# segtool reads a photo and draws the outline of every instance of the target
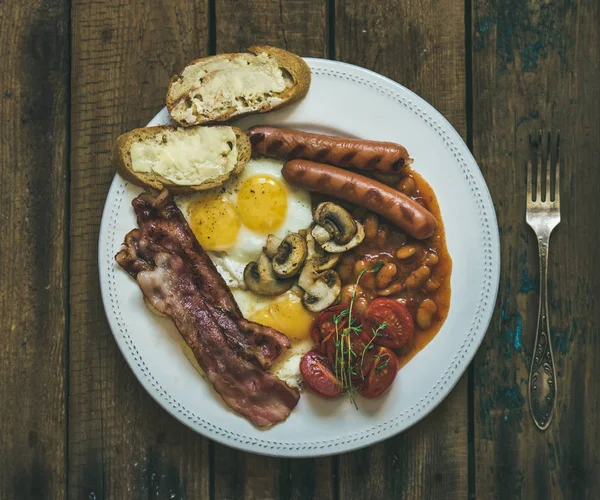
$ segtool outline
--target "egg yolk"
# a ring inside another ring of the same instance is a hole
[[[287,209],[287,195],[284,186],[278,181],[271,177],[263,175],[256,175],[246,180],[238,193],[237,207],[239,215],[244,225],[252,230],[264,233],[268,233],[273,230],[278,228],[285,220]]]
[[[193,205],[190,211],[190,226],[200,244],[207,250],[225,250],[231,247],[236,240],[241,224],[240,219],[234,206],[224,198],[210,199],[202,200]]]
[[[255,311],[248,319],[257,323],[274,328],[285,334],[292,340],[301,340],[307,338],[310,334],[310,329],[313,319],[313,315],[305,309],[299,296],[291,290],[281,298],[271,304],[266,308]]]

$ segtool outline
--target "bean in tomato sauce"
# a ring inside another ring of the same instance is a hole
[[[370,303],[380,297],[395,299],[407,308],[415,322],[415,333],[408,345],[394,351],[398,355],[400,366],[404,365],[434,337],[447,317],[450,300],[450,281],[452,262],[447,250],[444,227],[438,203],[432,188],[420,175],[408,168],[400,179],[384,181],[423,205],[437,218],[438,228],[434,236],[425,240],[414,239],[376,214],[367,211],[361,207],[350,207],[352,215],[365,226],[365,240],[359,246],[343,255],[336,267],[342,282],[341,305],[348,305],[354,291],[356,295],[354,306],[357,313],[363,314]],[[377,273],[364,273],[358,285],[354,286],[358,275],[364,268],[371,269],[380,261],[384,264]]]

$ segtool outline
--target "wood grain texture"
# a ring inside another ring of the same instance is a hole
[[[427,100],[441,112],[464,137],[466,136],[464,20],[464,5],[450,0],[431,2],[425,0],[364,2],[359,0],[335,0],[335,58],[369,68],[401,83]],[[339,458],[340,498],[466,498],[468,493],[467,383],[465,375],[446,400],[423,421],[402,434],[370,448],[343,455]],[[414,166],[418,169],[418,157]]]
[[[30,2],[0,2],[0,45],[2,49],[2,69],[0,73],[0,202],[0,220],[3,228],[0,234],[0,498],[54,499],[65,497],[66,457],[66,332],[65,312],[68,285],[67,270],[67,194],[69,66],[69,4],[61,0],[45,2],[35,0]]]
[[[249,46],[255,44],[268,44],[289,50],[301,56],[326,57],[328,36],[327,15],[327,0],[280,0],[276,2],[268,0],[215,0],[216,26],[216,48],[218,53],[244,50]]]
[[[97,241],[102,210],[114,169],[111,163],[111,153],[116,137],[129,129],[144,125],[163,107],[170,77],[183,68],[187,61],[206,55],[208,51],[207,0],[158,2],[92,2],[77,0],[72,3],[71,216],[71,269],[69,452],[69,493],[72,498],[206,498],[209,493],[209,442],[176,421],[154,403],[128,368],[110,333],[101,303],[97,272]]]
[[[598,330],[600,323],[600,307],[597,299],[600,286],[600,268],[598,261],[600,202],[598,196],[599,176],[598,171],[600,115],[599,61],[599,3],[594,0],[550,2],[474,0],[473,5],[473,128],[474,150],[495,202],[501,233],[502,268],[498,307],[485,341],[475,360],[475,473],[477,498],[554,499],[598,498],[600,461],[598,419],[600,396],[597,383],[600,378]],[[553,233],[550,245],[549,280],[550,326],[557,368],[558,408],[547,432],[537,431],[530,416],[527,395],[527,381],[534,341],[539,283],[536,240],[525,222],[525,169],[528,155],[527,134],[540,128],[561,129],[563,169],[561,196],[561,223]]]
[[[216,0],[216,49],[218,53],[243,50],[252,44],[265,43],[286,49],[303,56],[327,57],[327,2],[322,0],[282,0],[278,3],[261,0],[242,1],[236,0]],[[324,499],[333,497],[335,476],[334,463],[330,458],[312,460],[298,459],[290,460],[265,457],[240,452],[215,443],[214,454],[214,497],[220,499],[318,498]]]

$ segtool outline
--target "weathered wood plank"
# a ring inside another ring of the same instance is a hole
[[[143,126],[163,106],[170,77],[182,69],[187,61],[206,55],[208,51],[208,0],[159,2],[92,2],[77,0],[72,5],[73,61],[72,88],[71,209],[71,273],[69,451],[69,490],[71,498],[206,498],[209,493],[209,443],[168,415],[153,402],[132,374],[118,350],[107,325],[100,298],[97,274],[97,237],[102,210],[109,184],[114,174],[110,159],[114,141],[119,134],[137,126]]]
[[[464,5],[450,0],[431,2],[422,0],[365,2],[358,0],[336,0],[335,5],[335,58],[377,71],[403,84],[423,97],[439,109],[462,135],[466,137],[464,21]],[[427,418],[406,432],[379,445],[339,457],[340,498],[466,498],[468,493],[468,467],[467,386],[466,374],[443,404]]]
[[[0,235],[0,400],[0,498],[52,499],[65,497],[66,475],[66,311],[68,283],[67,269],[68,235],[67,193],[69,68],[69,2],[65,0],[46,2],[36,0],[29,2],[0,2],[0,45],[2,49],[2,69],[0,73],[0,183],[0,220],[2,224]]]
[[[282,0],[277,3],[267,0],[247,0],[243,2],[236,0],[216,0],[216,44],[217,52],[237,51],[242,50],[253,44],[268,44],[289,50],[301,56],[326,57],[328,41],[327,11],[327,0]]]
[[[234,0],[216,0],[216,48],[218,53],[242,50],[253,44],[265,43],[284,48],[302,56],[327,57],[327,2],[320,0],[282,0],[278,4],[264,0],[253,0],[242,3]],[[333,461],[328,458],[313,460],[284,460],[244,453],[216,444],[214,452],[215,498],[255,498],[259,499],[278,498],[332,498],[334,489]]]
[[[594,0],[555,2],[473,1],[473,69],[474,149],[495,201],[501,232],[502,270],[498,308],[483,346],[475,360],[475,396],[476,498],[518,498],[529,499],[566,498],[596,498],[600,489],[598,475],[600,459],[597,417],[600,407],[597,382],[600,378],[598,331],[600,324],[600,308],[597,298],[600,281],[598,220],[600,216],[598,161],[600,151],[598,132],[600,127],[599,50],[598,28],[600,21],[599,3]],[[527,132],[549,127],[561,130],[563,165],[562,188],[562,221],[552,236],[549,267],[551,332],[558,373],[558,409],[548,431],[540,432],[535,427],[529,413],[527,390],[528,373],[533,349],[538,297],[538,271],[536,238],[525,223],[525,167],[527,159]]]

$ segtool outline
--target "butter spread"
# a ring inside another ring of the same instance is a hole
[[[199,185],[206,181],[214,179],[230,173],[236,165],[238,156],[235,133],[231,127],[207,127],[195,129],[193,133],[181,129],[160,134],[152,141],[138,142],[133,143],[130,150],[132,171],[147,174],[153,173],[174,184],[184,186]]]
[[[255,110],[265,104],[273,104],[282,101],[276,96],[293,84],[290,75],[279,67],[275,59],[264,53],[256,55],[248,54],[240,54],[231,59],[218,59],[190,66],[185,69],[179,82],[173,83],[173,92],[178,95],[188,94],[190,98],[182,100],[173,109],[182,114],[187,123],[193,123],[197,115],[214,116],[225,110],[234,110],[240,112]]]

